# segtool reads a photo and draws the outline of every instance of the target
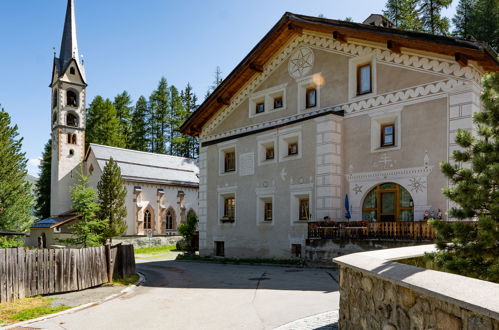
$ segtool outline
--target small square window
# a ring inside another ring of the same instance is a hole
[[[224,153],[224,172],[231,172],[235,171],[236,165],[235,151],[229,151]]]
[[[273,216],[272,212],[273,206],[271,201],[264,203],[264,221],[272,221],[272,216]]]
[[[265,159],[268,160],[273,160],[275,157],[274,147],[272,146],[270,146],[266,148],[265,155]]]
[[[300,198],[299,201],[299,220],[306,220],[310,219],[309,208],[309,199],[307,198]]]
[[[257,114],[262,113],[265,111],[265,103],[263,102],[261,102],[256,104],[256,112]]]
[[[225,256],[224,249],[224,242],[222,241],[215,241],[215,256],[223,257]]]
[[[392,146],[396,145],[395,144],[395,127],[393,123],[389,124],[386,124],[381,126],[381,147]]]
[[[295,155],[299,154],[298,153],[298,144],[297,142],[293,142],[288,144],[288,156]]]
[[[372,91],[371,66],[371,64],[366,64],[357,67],[357,95],[361,95],[365,94],[373,92]]]
[[[277,97],[275,97],[274,100],[274,109],[282,108],[283,106],[283,97],[281,96]]]
[[[317,92],[316,88],[308,88],[306,91],[306,108],[311,108],[316,106],[317,104]]]

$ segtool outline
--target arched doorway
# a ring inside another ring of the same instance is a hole
[[[414,203],[411,195],[405,188],[398,184],[389,182],[376,185],[376,186],[369,191],[364,200],[362,210],[362,219],[366,221],[414,221]]]
[[[171,208],[169,208],[166,213],[165,219],[166,231],[171,231],[175,230],[175,226],[176,220],[175,211]]]

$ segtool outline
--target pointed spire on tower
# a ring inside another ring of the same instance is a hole
[[[59,57],[61,69],[65,68],[68,63],[71,59],[76,59],[78,63],[78,50],[77,37],[76,24],[74,4],[74,0],[68,0],[65,22]]]

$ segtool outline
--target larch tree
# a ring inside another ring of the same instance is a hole
[[[187,142],[187,137],[181,134],[180,127],[185,120],[187,113],[185,109],[181,94],[176,87],[172,85],[170,88],[170,112],[168,117],[170,124],[170,150],[169,154],[177,156],[184,156],[186,151],[185,149]]]
[[[214,76],[214,80],[212,83],[209,87],[207,92],[205,96],[205,99],[209,97],[214,90],[223,82],[223,78],[221,70],[219,66],[217,66],[215,70]]]
[[[417,10],[417,0],[388,0],[385,6],[387,10],[383,10],[383,14],[392,22],[394,23],[397,28],[405,30],[420,31],[422,30],[422,23],[418,15]]]
[[[127,227],[125,220],[126,219],[127,211],[125,203],[126,194],[126,190],[119,165],[111,157],[106,164],[97,186],[98,192],[98,198],[100,202],[100,208],[97,214],[98,218],[106,225],[103,231],[104,244],[108,239],[110,244],[112,244],[112,238],[122,235],[126,231]]]
[[[51,173],[52,151],[52,142],[50,138],[46,144],[45,143],[44,149],[39,167],[40,172],[40,176],[35,186],[36,200],[35,211],[35,215],[40,219],[44,219],[50,217],[50,205],[51,183]]]
[[[485,42],[497,51],[499,48],[499,0],[477,0],[474,9],[473,7],[472,24],[470,34],[478,40]]]
[[[149,151],[148,145],[147,128],[147,124],[148,106],[146,98],[142,95],[137,101],[133,111],[131,125],[131,131],[129,143],[129,148],[140,151]]]
[[[471,35],[472,27],[474,21],[473,17],[474,15],[474,11],[476,0],[460,0],[456,9],[456,13],[452,19],[452,22],[454,26],[453,35],[462,38],[466,38]]]
[[[132,107],[132,100],[130,96],[127,91],[123,91],[122,93],[117,95],[114,100],[113,105],[115,106],[117,115],[120,125],[120,132],[123,136],[124,141],[127,148],[129,148],[131,144]]]
[[[451,4],[452,0],[418,0],[417,2],[419,6],[418,10],[420,19],[421,19],[423,31],[433,34],[442,35],[447,35],[449,30],[449,19],[441,16],[441,11],[446,8]]]
[[[87,143],[93,143],[117,147],[125,147],[124,137],[120,131],[120,122],[117,116],[116,108],[109,99],[104,100],[101,96],[96,96],[90,105],[89,109],[87,111],[87,117],[86,140]]]
[[[184,90],[182,91],[181,95],[182,101],[185,111],[185,118],[182,120],[185,121],[197,108],[197,98],[193,91],[192,86],[188,83]],[[197,158],[199,151],[199,138],[192,136],[185,136],[186,140],[185,142],[185,146],[182,151],[184,157]]]
[[[454,164],[446,162],[441,163],[442,172],[449,178],[451,186],[444,189],[444,195],[457,205],[449,210],[449,216],[458,219],[477,219],[476,226],[472,223],[433,221],[432,224],[436,229],[438,235],[437,244],[439,252],[431,256],[437,265],[449,271],[492,281],[499,282],[499,127],[499,73],[491,73],[484,78],[484,87],[481,98],[484,110],[473,115],[476,128],[476,134],[466,130],[457,130],[456,142],[462,149],[453,152]]]
[[[4,109],[0,107],[0,230],[6,230],[26,232],[32,223],[32,209],[34,205],[33,197],[30,192],[31,185],[26,179],[27,172],[26,168],[27,160],[22,150],[22,143],[23,139],[19,137],[18,129],[17,125],[12,125],[10,116]]]
[[[169,143],[170,129],[168,117],[169,101],[169,91],[166,79],[162,77],[156,90],[151,94],[149,103],[151,115],[149,119],[149,124],[152,136],[152,141],[151,152],[160,153],[166,153],[169,147]]]

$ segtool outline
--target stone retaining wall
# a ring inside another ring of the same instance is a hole
[[[182,239],[182,236],[155,236],[151,238],[144,236],[126,236],[118,238],[113,238],[113,245],[121,243],[124,244],[129,244],[133,245],[135,249],[139,248],[157,246],[162,246],[175,245],[178,241]]]
[[[411,252],[411,248],[403,248],[354,254],[334,259],[340,266],[340,310],[339,325],[342,330],[357,329],[403,330],[407,329],[464,330],[478,329],[483,330],[499,330],[499,285],[466,277],[423,269],[390,261],[396,250],[404,250],[407,257],[413,257],[419,255]],[[401,259],[405,254],[401,253],[393,259]],[[426,246],[428,250],[432,250],[434,246]],[[413,247],[421,251],[425,252],[419,247]]]

